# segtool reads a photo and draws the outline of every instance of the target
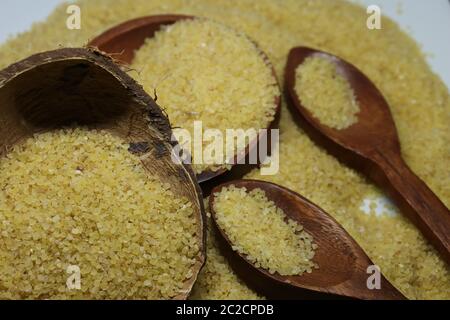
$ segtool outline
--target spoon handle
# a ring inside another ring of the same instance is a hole
[[[430,189],[408,166],[403,159],[400,154],[392,151],[385,152],[375,152],[373,159],[381,170],[374,170],[374,178],[382,184],[390,193],[403,213],[407,215],[410,219],[430,242],[437,249],[448,264],[450,264],[450,211],[434,193]]]

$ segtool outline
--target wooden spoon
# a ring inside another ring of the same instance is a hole
[[[337,57],[327,53],[303,47],[291,49],[286,69],[286,89],[294,107],[298,111],[305,121],[307,131],[313,138],[341,160],[364,173],[390,194],[404,214],[412,221],[449,264],[450,262],[450,213],[448,209],[420,178],[415,175],[402,158],[400,146],[396,128],[387,103],[383,96],[373,83],[360,71],[353,65]],[[321,123],[301,104],[301,97],[298,97],[295,89],[296,75],[296,69],[307,57],[325,57],[336,65],[338,72],[348,80],[353,89],[360,106],[360,111],[357,115],[358,122],[344,130],[336,130]]]
[[[253,277],[257,274],[263,275],[263,278],[259,278],[259,288],[262,288],[261,282],[266,282],[264,291],[269,294],[273,287],[266,280],[271,280],[285,285],[302,289],[313,293],[317,292],[359,299],[405,299],[405,297],[386,280],[383,275],[380,275],[381,289],[368,290],[367,283],[369,275],[367,271],[368,267],[375,265],[355,241],[342,227],[338,222],[320,208],[310,202],[299,194],[275,184],[253,180],[237,180],[220,185],[213,190],[209,200],[210,211],[215,225],[230,249],[233,245],[226,233],[219,225],[214,207],[217,193],[227,186],[233,185],[239,188],[245,188],[249,191],[258,188],[264,191],[268,199],[272,201],[285,212],[286,216],[302,225],[307,233],[313,236],[314,243],[318,244],[313,261],[318,264],[320,268],[299,276],[282,276],[277,273],[271,274],[265,269],[255,267],[251,262],[247,260],[246,255],[235,252],[254,272],[246,272],[246,277]],[[271,237],[267,233],[265,237]]]
[[[161,27],[173,24],[181,20],[188,19],[195,19],[195,16],[179,15],[154,15],[130,20],[116,26],[99,35],[89,43],[89,46],[94,47],[114,57],[118,61],[128,65],[132,63],[136,52],[145,42],[147,38],[152,38],[156,32],[160,30]],[[245,159],[248,159],[248,155],[258,147],[258,143],[264,138],[262,133],[257,138],[246,146],[245,150],[238,150],[233,163],[238,164],[243,162],[248,163]],[[213,179],[227,172],[227,169],[221,169],[214,171],[209,169],[197,175],[197,178],[200,183]],[[277,127],[281,105],[281,95],[274,97],[276,109],[274,120],[267,124],[266,128],[270,129]],[[278,84],[276,73],[266,54],[260,49],[259,49],[267,64],[271,69],[275,80]],[[267,140],[270,141],[270,130],[268,130],[268,135]]]
[[[171,190],[178,196],[187,198],[191,202],[197,227],[197,240],[200,249],[192,270],[193,276],[185,281],[182,291],[175,299],[187,299],[199,272],[205,261],[205,248],[204,215],[202,194],[191,167],[172,161],[172,150],[175,145],[170,142],[171,132],[169,122],[159,107],[144,91],[139,85],[116,65],[110,58],[92,50],[82,49],[61,49],[35,55],[14,64],[0,72],[0,157],[5,156],[14,145],[38,133],[60,128],[74,123],[93,129],[103,129],[121,138],[130,145],[129,151],[140,156],[144,169],[152,175],[158,175],[160,179],[171,186]]]

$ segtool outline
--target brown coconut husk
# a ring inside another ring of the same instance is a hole
[[[130,77],[117,66],[110,57],[92,49],[66,48],[37,54],[14,64],[0,71],[0,156],[3,156],[16,144],[38,133],[56,129],[75,123],[80,126],[108,131],[130,144],[130,152],[140,155],[143,167],[153,175],[157,175],[163,181],[170,184],[174,193],[178,196],[189,198],[194,210],[198,228],[197,236],[200,250],[192,270],[193,276],[185,281],[183,292],[173,299],[186,299],[189,295],[205,260],[205,233],[203,201],[201,191],[191,167],[172,160],[172,151],[177,142],[171,142],[172,133],[169,121],[155,101]]]

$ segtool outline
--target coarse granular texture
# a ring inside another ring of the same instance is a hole
[[[227,235],[233,245],[233,250],[245,255],[247,260],[259,268],[265,269],[272,274],[277,273],[284,276],[291,275],[300,275],[306,272],[311,273],[314,268],[318,268],[313,259],[317,245],[313,243],[313,237],[305,231],[299,223],[287,217],[283,210],[277,207],[274,202],[268,199],[264,191],[260,189],[254,189],[249,191],[245,188],[238,188],[232,185],[224,188],[219,192],[215,194],[214,209],[218,225]]]
[[[35,24],[32,29],[5,43],[0,49],[0,68],[33,53],[62,46],[77,46],[85,44],[99,33],[116,24],[129,19],[152,14],[173,13],[188,14],[211,18],[249,35],[269,57],[277,70],[278,78],[282,79],[288,53],[292,47],[306,46],[329,52],[352,63],[369,77],[381,91],[389,103],[399,134],[404,158],[412,169],[424,180],[446,205],[450,207],[450,178],[449,174],[450,148],[450,94],[443,82],[432,72],[418,45],[392,21],[387,17],[383,17],[383,30],[369,30],[366,26],[367,14],[365,8],[341,0],[212,0],[133,0],[132,5],[129,0],[82,0],[77,2],[82,8],[83,22],[81,30],[69,30],[65,27],[67,5],[60,5],[45,22]],[[280,124],[280,172],[274,176],[260,176],[257,170],[249,176],[272,181],[302,194],[333,215],[359,243],[391,282],[410,299],[450,299],[450,269],[412,224],[400,214],[394,216],[366,214],[359,208],[366,197],[376,197],[383,195],[373,184],[338,161],[309,139],[305,132],[295,124],[284,102]],[[205,299],[211,296],[207,286],[197,292],[197,297]],[[209,285],[214,286],[213,282],[202,281]]]
[[[156,89],[158,96],[158,102],[166,111],[173,127],[187,129],[194,139],[194,121],[202,121],[203,132],[208,129],[219,129],[225,138],[227,129],[247,129],[252,128],[257,130],[268,127],[269,123],[273,121],[276,109],[275,98],[281,95],[272,70],[254,43],[245,36],[222,24],[205,19],[180,20],[172,25],[163,27],[137,51],[132,67],[139,72],[135,77],[149,93]],[[237,150],[231,143],[225,146],[221,155],[208,151],[208,146],[212,142],[205,137],[202,146],[202,151],[196,141],[183,141],[178,139],[191,154],[194,168],[197,173],[210,169],[214,171],[225,166],[227,160],[234,158],[234,152],[244,149],[245,145]],[[174,129],[175,137],[181,137],[179,129]]]
[[[168,299],[180,294],[186,279],[192,277],[191,268],[200,249],[195,236],[196,226],[192,206],[188,200],[175,196],[168,186],[144,171],[138,157],[127,151],[129,146],[120,139],[102,131],[89,131],[85,129],[66,129],[48,133],[40,134],[15,147],[0,163],[0,299]],[[80,290],[67,288],[66,281],[70,278],[69,266],[77,266],[80,271],[81,285]]]
[[[335,64],[328,59],[323,57],[308,57],[304,62],[297,67],[296,74],[295,91],[303,106],[311,112],[314,117],[318,119],[321,123],[333,128],[340,130],[347,128],[357,122],[357,114],[360,110],[353,91],[349,83],[338,71]]]
[[[248,287],[234,272],[224,256],[220,253],[217,235],[213,227],[210,215],[208,212],[207,227],[207,260],[205,265],[201,271],[192,292],[190,299],[195,300],[201,300],[205,299],[212,300],[258,300],[265,299]]]

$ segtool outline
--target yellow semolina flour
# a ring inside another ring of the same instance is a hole
[[[245,36],[222,24],[204,19],[181,20],[172,25],[163,27],[137,51],[131,67],[139,73],[135,76],[148,92],[157,91],[158,103],[165,109],[173,126],[175,135],[192,156],[193,167],[197,173],[208,170],[215,171],[226,166],[227,160],[234,158],[235,152],[240,152],[231,143],[225,146],[222,157],[215,159],[215,154],[207,152],[209,143],[206,138],[202,145],[202,150],[194,151],[198,146],[190,141],[183,142],[177,134],[179,129],[187,129],[194,138],[194,121],[202,121],[202,131],[209,129],[219,129],[224,137],[227,129],[247,129],[252,128],[256,130],[267,128],[274,119],[276,106],[276,97],[280,97],[280,91],[272,69],[256,45]],[[199,153],[203,158],[197,159]]]
[[[190,14],[214,19],[250,36],[270,58],[281,81],[289,49],[299,46],[313,47],[339,56],[353,64],[365,73],[381,91],[389,103],[399,132],[403,155],[409,165],[432,189],[446,205],[450,207],[450,178],[448,169],[450,161],[450,95],[443,82],[432,72],[417,43],[388,18],[384,17],[382,30],[370,30],[366,28],[367,11],[358,5],[343,1],[331,0],[213,0],[92,0],[80,0],[83,16],[81,31],[65,29],[66,6],[62,5],[52,13],[46,21],[34,25],[32,29],[6,42],[0,49],[0,68],[33,53],[63,46],[80,46],[111,26],[129,19],[151,14],[172,13]],[[294,122],[284,102],[280,126],[280,172],[274,176],[260,176],[258,170],[251,173],[249,177],[267,180],[280,184],[302,194],[333,215],[358,242],[391,282],[410,299],[450,299],[450,269],[415,227],[399,213],[393,216],[366,214],[360,209],[363,199],[384,195],[373,184],[338,161],[310,140],[303,130]],[[215,297],[229,297],[230,277],[209,277],[200,280],[196,298],[207,299],[211,294],[211,288],[216,288]],[[248,294],[242,292],[240,298],[248,298]],[[222,279],[227,285],[221,286]]]
[[[311,112],[313,116],[323,124],[339,130],[345,129],[358,121],[356,115],[359,111],[359,106],[354,95],[354,93],[348,82],[343,76],[339,74],[334,63],[326,58],[320,57],[309,57],[300,65],[296,68],[296,75],[295,90],[297,95],[303,106]]]
[[[300,275],[306,272],[310,273],[318,266],[313,262],[314,252],[317,247],[313,242],[312,236],[306,232],[298,222],[286,218],[286,214],[271,201],[267,197],[264,191],[260,189],[254,189],[249,191],[245,188],[239,188],[232,185],[223,189],[215,195],[214,210],[218,224],[231,241],[233,250],[243,254],[255,267],[265,269],[272,274],[277,273],[284,276],[291,275]]]
[[[182,294],[186,280],[192,277],[192,269],[199,251],[193,207],[189,200],[175,196],[170,187],[144,171],[139,158],[128,151],[129,145],[103,131],[89,131],[85,129],[68,129],[37,135],[16,146],[0,161],[0,298],[5,299],[169,299]],[[79,287],[69,287],[67,282],[73,272],[77,272],[80,280]]]

